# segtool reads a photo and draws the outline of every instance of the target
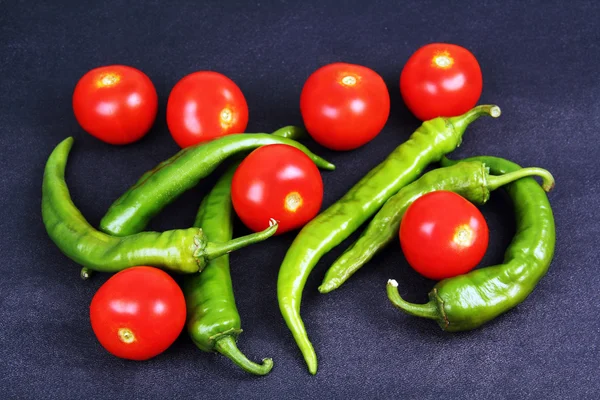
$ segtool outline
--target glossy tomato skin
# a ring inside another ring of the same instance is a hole
[[[96,68],[89,71],[79,80],[75,87],[72,99],[73,110],[77,121],[84,130],[93,136],[109,144],[120,145],[130,144],[139,140],[147,134],[156,119],[158,104],[158,98],[156,90],[150,78],[140,70],[129,66],[121,65],[110,65]]]
[[[300,108],[305,127],[313,139],[326,148],[339,151],[353,150],[369,142],[379,134],[387,122],[390,111],[390,101],[388,89],[382,77],[371,69],[360,65],[345,63],[333,63],[321,67],[311,74],[304,84],[301,94],[300,103]]]
[[[232,184],[232,201],[234,209],[242,222],[250,229],[257,232],[266,229],[269,225],[270,217],[278,221],[277,235],[299,228],[316,216],[320,209],[323,199],[323,184],[320,172],[311,160],[301,151],[293,147],[281,144],[262,146],[249,154],[238,167],[233,177]]]
[[[409,58],[401,73],[400,80],[400,92],[407,107],[421,122],[440,116],[448,117],[461,115],[476,105],[482,93],[483,79],[480,66],[474,55],[467,49],[459,45],[442,43],[431,43],[420,48]]]
[[[184,148],[230,134],[243,133],[247,127],[249,116],[247,102],[240,88],[228,77],[220,73],[212,71],[198,71],[183,77],[173,88],[169,96],[167,104],[167,124],[173,138],[180,147]]]
[[[165,272],[156,268],[145,266],[139,266],[120,271],[108,279],[95,294],[90,305],[90,317],[92,328],[101,345],[110,353],[121,358],[133,360],[146,360],[156,356],[166,350],[176,339],[183,329],[186,318],[186,306],[183,292],[175,281]]]
[[[447,191],[435,191],[424,195],[416,200],[408,207],[402,220],[399,232],[401,247],[408,262],[418,273],[430,279],[439,280],[466,273],[471,270],[481,261],[488,247],[489,235],[487,223],[483,216],[476,206],[458,194]]]

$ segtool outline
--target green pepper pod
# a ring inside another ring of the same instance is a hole
[[[267,375],[274,364],[270,358],[263,359],[263,364],[258,364],[251,361],[237,348],[236,341],[242,331],[240,317],[236,306],[229,266],[229,255],[224,255],[209,262],[202,273],[185,276],[183,286],[187,307],[187,330],[194,343],[202,350],[208,352],[217,351],[229,358],[247,372],[257,375]],[[222,175],[213,188],[203,200],[199,208],[194,225],[202,228],[212,240],[225,242],[231,240],[233,232],[233,211],[231,197],[231,184],[234,173],[242,160],[238,160]],[[307,137],[306,131],[298,127],[289,126],[276,131],[272,134],[296,140]]]
[[[217,351],[226,356],[247,372],[257,375],[267,375],[274,364],[270,358],[263,359],[263,365],[252,362],[237,348],[236,343],[238,336],[242,331],[240,317],[236,307],[229,267],[229,257],[227,254],[210,261],[201,273],[186,276],[184,281],[183,288],[187,306],[187,330],[194,343],[202,350],[208,352]],[[231,181],[239,161],[228,169],[201,203],[194,225],[203,229],[205,233],[210,236],[212,240],[226,242],[231,240],[233,231],[233,219],[231,197]]]
[[[298,148],[310,157],[318,167],[329,170],[335,169],[334,165],[314,154],[306,147],[294,140],[278,135],[258,133],[229,134],[216,139],[183,149],[167,160],[160,163],[153,169],[142,175],[138,181],[112,204],[100,223],[100,231],[116,236],[125,236],[140,232],[145,228],[151,219],[155,216],[166,206],[178,198],[181,194],[195,186],[218,167],[223,161],[232,155],[248,151],[261,146],[273,144],[285,144]],[[298,128],[288,127],[293,130]]]
[[[437,118],[424,122],[411,136],[408,140],[399,146],[384,160],[367,174],[339,200],[317,216],[302,228],[288,250],[280,267],[277,286],[279,307],[285,321],[302,353],[311,374],[315,374],[317,370],[317,358],[300,315],[300,307],[303,289],[310,273],[321,257],[344,240],[381,207],[385,201],[403,187],[416,179],[430,163],[439,161],[442,156],[453,151],[460,143],[467,126],[484,114],[497,118],[500,114],[499,107],[491,105],[480,105],[460,116],[449,118]]]
[[[327,293],[337,288],[342,284],[388,244],[398,237],[398,233],[402,218],[408,207],[417,199],[427,193],[442,190],[455,192],[475,204],[481,205],[488,201],[490,192],[515,180],[528,176],[537,175],[542,177],[545,190],[551,190],[554,181],[552,175],[548,171],[538,168],[524,168],[498,176],[490,175],[484,163],[477,161],[463,161],[451,166],[438,168],[426,173],[417,180],[406,186],[388,200],[372,219],[357,241],[348,248],[329,268],[319,289],[320,293]]]
[[[504,187],[512,201],[516,220],[516,233],[506,251],[503,264],[477,269],[465,274],[443,280],[437,283],[429,294],[429,302],[425,304],[416,304],[410,303],[401,298],[398,292],[396,281],[390,280],[387,285],[388,298],[397,308],[409,314],[435,320],[444,331],[462,331],[474,329],[515,307],[526,299],[549,268],[554,254],[555,246],[555,224],[552,209],[546,194],[534,178],[523,178],[509,184]],[[507,160],[495,157],[473,157],[465,160],[477,160],[485,163],[493,174],[503,174],[519,170],[520,166]],[[443,160],[441,165],[451,165],[453,161]]]
[[[264,231],[237,238],[225,243],[213,243],[208,240],[202,229],[193,228],[160,232],[145,232],[123,237],[114,237],[98,231],[90,225],[73,203],[64,178],[65,167],[74,139],[69,137],[56,146],[47,161],[44,173],[42,189],[42,218],[48,234],[51,239],[65,255],[89,270],[105,272],[116,272],[133,266],[148,265],[166,269],[174,272],[189,273],[201,271],[209,260],[216,258],[235,250],[266,239],[274,234],[277,228],[276,222]]]

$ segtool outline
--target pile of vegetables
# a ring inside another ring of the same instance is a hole
[[[307,78],[300,92],[300,111],[305,127],[285,126],[272,133],[246,132],[250,110],[241,89],[229,78],[215,71],[200,71],[187,75],[174,86],[168,98],[166,114],[169,132],[181,150],[144,174],[110,206],[97,228],[91,225],[72,202],[64,175],[74,138],[68,137],[56,146],[47,160],[42,187],[42,216],[49,237],[64,254],[82,267],[81,277],[88,278],[96,271],[114,274],[97,290],[90,304],[90,323],[100,344],[115,357],[144,361],[166,351],[185,328],[199,350],[222,353],[247,372],[265,376],[274,366],[270,357],[257,362],[248,359],[236,345],[242,329],[229,270],[229,253],[289,231],[296,235],[279,267],[277,295],[280,311],[304,358],[311,374],[317,373],[318,359],[301,317],[300,308],[305,282],[320,259],[363,225],[361,236],[329,267],[318,290],[324,294],[336,289],[392,242],[398,242],[409,265],[423,276],[436,281],[426,304],[410,304],[400,296],[395,279],[387,282],[387,296],[393,306],[405,313],[435,320],[445,332],[475,329],[524,301],[549,268],[555,247],[554,219],[547,195],[555,183],[549,171],[536,167],[523,168],[509,160],[487,155],[452,161],[445,157],[460,145],[470,124],[482,117],[500,117],[498,105],[477,105],[484,84],[480,67],[473,54],[461,46],[434,42],[415,51],[401,71],[399,89],[406,106],[422,123],[413,134],[329,207],[322,209],[324,188],[320,170],[335,171],[335,166],[312,152],[301,142],[308,137],[329,150],[351,151],[367,144],[383,130],[390,115],[390,96],[384,80],[370,67],[337,62],[319,67]],[[98,139],[116,145],[132,144],[144,137],[155,123],[159,98],[152,82],[144,73],[130,66],[112,65],[92,69],[79,80],[73,94],[73,113],[83,129]],[[489,239],[487,222],[477,206],[487,202],[492,191],[503,188],[512,200],[517,227],[503,264],[477,268],[486,252]],[[193,227],[159,232],[147,231],[147,224],[169,204],[225,163],[229,166],[201,202]],[[252,233],[234,238],[233,223],[236,216]],[[181,287],[171,278],[173,273],[185,275]],[[425,173],[425,169],[435,163],[441,164]]]

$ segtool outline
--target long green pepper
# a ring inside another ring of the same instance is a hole
[[[188,315],[186,325],[189,334],[195,344],[203,351],[210,352],[216,351],[226,356],[245,371],[257,375],[267,375],[274,365],[270,358],[263,359],[263,365],[250,361],[238,348],[236,344],[239,335],[242,331],[240,316],[236,307],[229,267],[229,255],[226,254],[216,259],[211,260],[201,273],[185,276],[183,286]],[[213,240],[226,242],[232,239],[233,225],[231,195],[231,181],[234,173],[239,163],[236,163],[228,169],[201,203],[194,225],[203,229]]]
[[[73,144],[73,138],[69,137],[57,145],[47,160],[43,178],[42,191],[42,217],[49,237],[65,255],[86,268],[85,272],[92,270],[103,272],[116,272],[134,266],[149,265],[181,273],[192,273],[202,271],[207,262],[235,250],[266,239],[274,234],[277,228],[277,223],[263,231],[240,237],[224,243],[210,242],[201,228],[180,229],[161,232],[145,232],[123,237],[116,237],[100,232],[90,225],[73,203],[64,176],[68,156]]]
[[[185,276],[183,286],[187,309],[187,330],[194,343],[202,350],[208,352],[216,351],[226,356],[245,371],[257,375],[266,375],[271,371],[273,364],[272,359],[266,357],[260,365],[248,359],[239,349],[236,344],[239,335],[242,331],[240,317],[235,302],[228,255],[224,255],[209,262],[202,273]],[[231,184],[234,173],[241,161],[237,161],[222,175],[213,188],[201,203],[194,223],[194,227],[201,227],[212,240],[226,242],[231,240],[233,232],[233,212],[231,196]],[[306,132],[299,127],[289,126],[276,131],[272,134],[297,140],[306,137]]]
[[[481,205],[488,201],[490,192],[504,185],[527,176],[537,175],[542,177],[544,190],[548,191],[552,189],[554,182],[552,175],[546,170],[539,168],[524,168],[501,175],[490,175],[488,170],[484,163],[479,161],[463,161],[451,166],[433,169],[402,189],[388,200],[372,219],[361,235],[332,265],[328,270],[322,283],[319,287],[320,293],[327,293],[337,288],[342,284],[388,244],[398,237],[398,232],[402,218],[408,207],[417,199],[427,193],[443,190],[455,192],[475,204]]]
[[[303,145],[282,135],[273,136],[272,134],[256,133],[244,133],[242,134],[232,134],[185,148],[141,176],[136,184],[119,197],[111,206],[100,222],[100,230],[114,236],[125,236],[140,232],[145,228],[151,219],[155,216],[165,207],[186,191],[197,185],[199,181],[207,176],[217,168],[224,160],[233,155],[251,150],[265,145],[276,144],[285,144],[298,148],[313,160],[318,167],[328,170],[334,170],[336,166],[316,155]],[[283,129],[299,129],[294,127],[287,127]]]
[[[547,272],[553,258],[555,247],[555,224],[552,210],[546,193],[533,178],[523,178],[509,184],[504,187],[512,201],[516,222],[516,233],[506,251],[503,264],[477,269],[465,274],[443,280],[437,283],[429,294],[429,302],[425,304],[413,304],[402,299],[398,292],[398,283],[394,280],[390,280],[387,285],[388,298],[395,307],[411,315],[435,320],[444,331],[462,331],[474,329],[510,310],[525,300],[532,292],[540,280]],[[465,159],[481,161],[487,165],[493,174],[504,174],[519,170],[521,166],[501,158],[484,156]],[[441,165],[449,165],[455,162],[444,158]]]
[[[317,370],[317,357],[300,315],[300,308],[303,290],[310,273],[321,257],[344,240],[381,207],[385,201],[403,187],[416,179],[430,163],[439,161],[442,156],[453,151],[460,143],[467,126],[484,114],[497,118],[500,114],[500,108],[493,105],[480,105],[460,116],[449,118],[437,118],[424,122],[411,136],[408,140],[396,148],[386,159],[367,174],[339,200],[303,227],[288,250],[280,267],[277,286],[279,307],[285,321],[302,353],[311,374],[315,374]]]

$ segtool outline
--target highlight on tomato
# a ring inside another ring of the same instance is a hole
[[[280,144],[261,146],[251,152],[242,162],[234,173],[231,189],[233,207],[240,220],[250,229],[256,232],[266,229],[270,226],[269,219],[275,219],[278,223],[277,235],[296,229],[304,225],[316,216],[320,209],[323,199],[323,184],[320,172],[311,159],[301,151],[291,146]]]
[[[400,80],[400,92],[407,107],[419,120],[424,121],[441,116],[450,117],[460,115],[474,107],[478,102],[482,92],[483,80],[481,68],[475,56],[467,49],[459,45],[444,43],[430,43],[420,48],[412,54],[402,69]]]
[[[487,223],[483,215],[475,205],[456,193],[448,191],[434,191],[420,197],[408,207],[402,219],[399,231],[399,235],[401,247],[407,261],[412,268],[424,277],[435,280],[440,280],[469,272],[481,261],[487,249],[489,240],[489,232]]]
[[[154,123],[157,115],[158,99],[156,89],[148,76],[138,69],[123,65],[109,65],[92,69],[82,76],[75,86],[72,98],[72,106],[75,117],[80,126],[91,135],[109,144],[120,145],[130,144],[139,140],[146,135]]]
[[[93,331],[101,345],[110,353],[118,357],[131,360],[147,360],[160,354],[170,347],[183,330],[186,318],[186,304],[182,290],[172,277],[164,271],[157,268],[146,266],[139,266],[123,270],[110,277],[96,292],[90,304],[90,320]]]
[[[183,148],[214,139],[223,136],[236,133],[243,133],[247,127],[249,116],[248,106],[244,94],[235,82],[223,74],[213,71],[197,71],[182,78],[172,89],[168,99],[166,115],[168,128],[173,138],[178,145]]]
[[[364,145],[376,137],[383,129],[388,119],[390,111],[390,99],[387,87],[381,76],[371,69],[364,66],[342,62],[325,65],[319,68],[310,75],[302,88],[300,100],[300,108],[305,127],[314,140],[328,149],[340,151],[352,150]]]

